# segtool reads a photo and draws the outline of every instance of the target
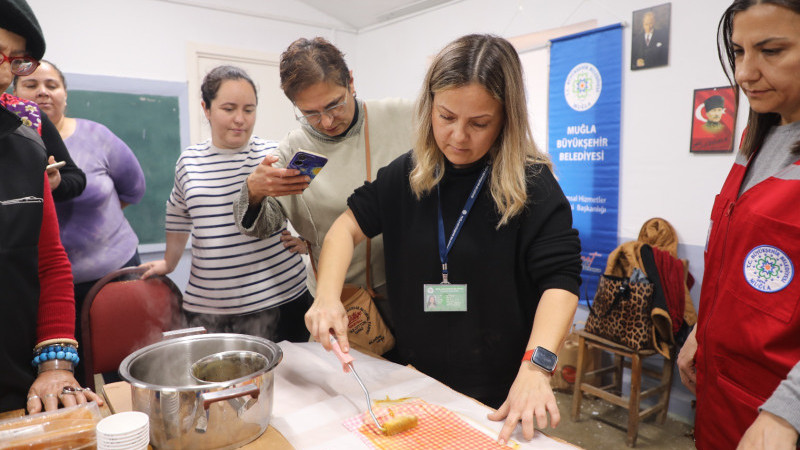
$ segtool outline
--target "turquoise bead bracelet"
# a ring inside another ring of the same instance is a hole
[[[32,361],[32,366],[36,367],[41,363],[50,360],[63,360],[72,362],[75,366],[80,360],[75,347],[68,345],[49,345],[51,346],[46,346],[39,349],[34,353],[34,357]]]

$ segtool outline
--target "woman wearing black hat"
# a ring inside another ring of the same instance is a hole
[[[0,234],[3,238],[0,242],[0,308],[3,312],[0,335],[0,412],[24,407],[32,413],[88,401],[103,401],[91,391],[81,389],[72,372],[77,363],[75,350],[77,346],[74,336],[74,302],[69,263],[59,239],[53,199],[45,169],[47,160],[42,139],[28,116],[15,114],[12,110],[37,111],[34,105],[7,95],[0,98]],[[38,23],[25,0],[0,0],[0,92],[10,85],[13,75],[24,75],[34,71],[44,53],[45,43]]]
[[[85,174],[73,161],[55,126],[46,115],[41,113],[39,107],[33,108],[26,103],[16,103],[13,98],[3,93],[9,86],[14,75],[6,70],[0,76],[0,95],[3,99],[4,104],[13,103],[6,108],[21,117],[26,124],[30,121],[29,125],[35,129],[41,137],[45,145],[49,164],[62,161],[66,164],[61,168],[51,168],[47,170],[49,185],[55,200],[59,202],[71,199],[81,194],[85,188],[86,182]],[[27,43],[26,50],[28,55],[43,55],[45,46],[41,31],[35,21],[35,17],[23,10],[17,1],[2,2],[8,3],[15,11],[0,16],[0,27],[26,38]]]

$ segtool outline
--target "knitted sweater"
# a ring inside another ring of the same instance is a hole
[[[450,235],[484,165],[456,169],[448,163],[439,188],[417,199],[411,191],[408,173],[414,168],[411,153],[402,156],[380,171],[376,180],[356,190],[347,201],[361,229],[368,238],[383,234],[385,244],[388,297],[399,359],[455,389],[494,407],[500,406],[517,374],[542,293],[549,289],[562,289],[579,295],[580,245],[577,231],[573,228],[570,206],[550,171],[542,165],[530,166],[527,185],[528,201],[524,211],[498,229],[499,216],[487,182],[480,192],[448,256],[449,282],[467,284],[467,309],[462,312],[424,312],[424,285],[442,282],[442,270],[437,242],[437,205],[441,204],[445,237]]]
[[[344,137],[327,137],[308,126],[292,131],[278,146],[277,154],[280,158],[274,167],[284,167],[299,148],[328,156],[328,162],[302,195],[286,196],[277,198],[267,197],[262,202],[258,217],[252,225],[241,223],[248,208],[248,187],[244,182],[239,197],[234,206],[234,216],[241,231],[249,236],[263,237],[273,234],[287,217],[299,234],[311,244],[313,258],[317,261],[326,234],[335,219],[347,209],[346,198],[366,180],[364,104],[367,103],[371,162],[371,179],[375,178],[378,170],[411,148],[412,130],[412,102],[401,99],[387,99],[365,102],[357,98],[359,117]],[[356,249],[346,277],[346,283],[365,285],[366,247],[363,242]],[[382,236],[372,240],[371,259],[372,286],[382,286],[385,282]],[[316,282],[313,276],[308,276],[309,288],[314,294]]]

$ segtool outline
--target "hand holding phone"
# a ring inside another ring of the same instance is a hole
[[[54,169],[58,169],[62,168],[66,165],[66,161],[59,161],[61,162],[56,162],[52,164],[48,164],[46,167],[46,171],[50,171]]]
[[[299,170],[301,175],[309,176],[313,180],[327,162],[328,158],[326,156],[306,150],[299,149],[293,156],[287,166],[287,168]]]

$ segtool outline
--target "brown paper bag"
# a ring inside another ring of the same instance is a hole
[[[348,317],[348,338],[351,343],[368,349],[374,353],[381,355],[393,348],[395,344],[395,339],[380,314],[378,309],[368,291],[362,287],[348,284],[343,287],[341,298]]]
[[[572,331],[567,336],[558,355],[558,362],[554,373],[551,379],[551,388],[572,393],[577,373],[577,366],[579,339],[578,335],[574,332],[575,326],[573,325]],[[601,350],[587,345],[586,354],[584,358],[583,369],[584,374],[600,367]],[[593,384],[597,383],[597,377],[593,376],[588,378],[584,377],[584,381]]]

